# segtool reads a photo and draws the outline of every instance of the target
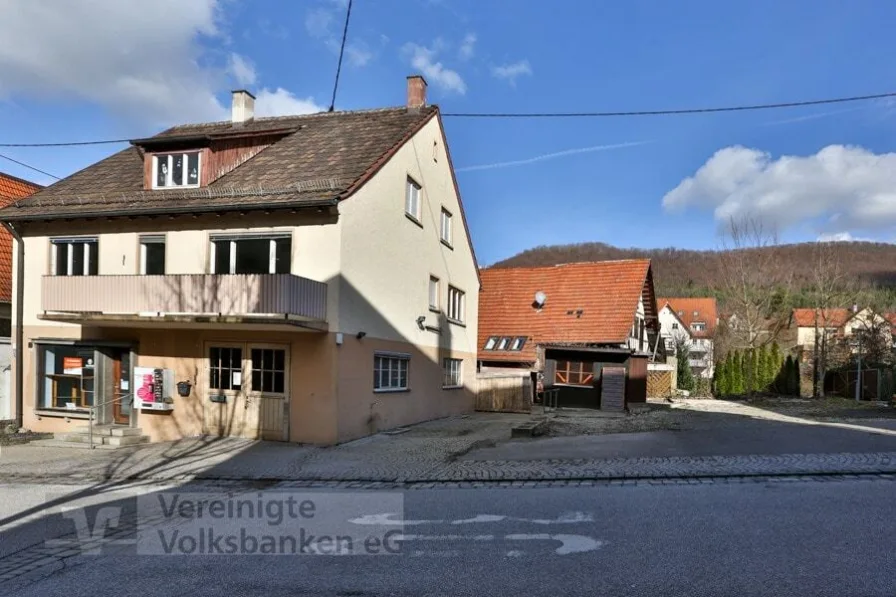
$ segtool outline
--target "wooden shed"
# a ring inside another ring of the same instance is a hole
[[[622,410],[635,403],[645,403],[647,399],[647,374],[648,354],[612,347],[583,347],[547,345],[545,349],[544,374],[544,388],[559,390],[558,403],[560,407],[580,407],[607,410]],[[621,385],[616,381],[621,374]]]

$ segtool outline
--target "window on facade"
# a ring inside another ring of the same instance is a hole
[[[40,374],[38,388],[38,404],[40,408],[48,408],[77,409],[86,408],[94,404],[96,353],[93,347],[69,345],[42,345],[38,350]]]
[[[499,339],[498,337],[493,336],[488,338],[484,347],[484,350],[495,350]]]
[[[440,237],[442,241],[450,246],[452,244],[453,232],[452,214],[443,208],[441,212],[440,227]]]
[[[374,357],[374,390],[387,391],[408,390],[408,380],[410,356],[406,355],[384,354],[377,353]]]
[[[461,373],[462,367],[462,359],[445,358],[443,361],[443,388],[454,388],[462,386],[462,377]]]
[[[96,238],[75,238],[71,239],[51,239],[51,271],[58,276],[85,276],[98,274],[98,243]]]
[[[420,195],[421,187],[412,179],[408,177],[406,184],[406,213],[418,221],[421,221],[421,206]]]
[[[437,312],[440,308],[440,282],[437,277],[431,276],[429,280],[429,308]]]
[[[158,236],[142,236],[140,239],[140,273],[144,275],[165,275],[165,237],[161,235]]]
[[[584,362],[562,361],[557,361],[556,366],[555,383],[559,384],[574,385],[591,385],[593,382],[593,377],[592,364]]]
[[[447,317],[451,320],[458,322],[464,322],[465,300],[465,296],[464,292],[452,286],[449,286],[448,291],[448,296]]]
[[[521,351],[525,345],[526,339],[525,337],[515,337],[510,344],[509,350],[514,351]]]
[[[210,370],[209,381],[209,389],[223,391],[231,390],[236,391],[242,390],[242,349],[238,347],[209,347],[209,366]]]
[[[288,234],[274,236],[250,237],[212,237],[211,248],[211,260],[212,274],[283,274],[290,273],[291,265],[291,238]]]
[[[164,188],[198,186],[200,178],[200,152],[179,152],[166,154],[157,154],[153,156],[153,176],[154,188]]]
[[[269,394],[285,394],[285,350],[268,348],[252,348],[250,353],[252,375],[250,388],[254,391]]]
[[[693,322],[691,325],[691,329],[695,331],[705,331],[706,327],[705,323],[701,322]]]
[[[679,329],[679,325],[677,322],[673,322],[671,326],[672,329],[675,330]]]

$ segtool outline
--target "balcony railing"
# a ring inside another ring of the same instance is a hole
[[[41,310],[45,312],[114,315],[193,315],[238,316],[282,315],[310,321],[326,322],[327,284],[289,274],[245,274],[227,275],[205,274],[182,275],[45,276],[42,280]]]

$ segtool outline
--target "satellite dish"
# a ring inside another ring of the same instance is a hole
[[[535,292],[534,302],[538,307],[542,307],[545,303],[547,298],[546,294],[542,291]]]

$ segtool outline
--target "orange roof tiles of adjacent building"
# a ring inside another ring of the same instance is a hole
[[[818,325],[825,327],[842,327],[852,316],[852,311],[848,309],[844,308],[816,309],[812,308],[799,308],[792,311],[792,320],[795,325],[799,327],[814,327],[816,322],[815,317],[818,311]]]
[[[0,302],[11,303],[12,291],[12,255],[13,239],[7,230],[0,227]],[[28,196],[39,190],[43,186],[2,173],[0,173],[0,208],[5,207],[17,200]]]
[[[692,336],[699,338],[709,338],[714,336],[719,316],[716,298],[709,297],[697,298],[675,297],[657,297],[657,306],[660,311],[668,304],[689,330]],[[705,323],[705,330],[694,330],[693,323]]]
[[[479,306],[479,349],[482,360],[521,361],[535,361],[537,344],[564,343],[625,344],[633,324],[640,296],[648,291],[649,303],[645,309],[648,318],[656,318],[656,312],[650,260],[621,260],[615,261],[563,264],[554,266],[523,268],[488,268],[480,271],[482,283]],[[526,341],[521,351],[482,351],[488,339],[493,336],[510,337],[525,337]],[[547,300],[540,309],[534,304],[536,292],[543,292]]]

